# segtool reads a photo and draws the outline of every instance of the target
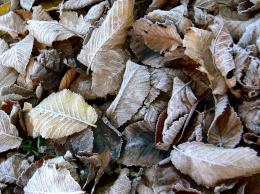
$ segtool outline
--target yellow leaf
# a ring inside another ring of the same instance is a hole
[[[11,4],[11,2],[7,2],[1,5],[0,6],[0,15],[4,15],[5,14],[9,11]]]

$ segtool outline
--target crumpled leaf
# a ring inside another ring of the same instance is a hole
[[[127,126],[123,133],[124,138],[126,141],[126,145],[122,148],[122,152],[119,161],[119,163],[123,164],[127,166],[137,166],[148,167],[157,164],[162,158],[163,156],[161,151],[156,149],[154,141],[154,133],[152,129],[147,125],[145,121],[138,121],[138,122],[131,124]]]
[[[171,152],[171,160],[174,166],[183,173],[190,176],[197,184],[202,185],[209,187],[214,186],[219,183],[227,180],[242,177],[247,177],[256,174],[260,172],[260,159],[255,151],[247,147],[229,148],[225,148],[215,147],[214,145],[197,142],[193,142],[189,143],[185,143],[181,144]]]
[[[0,38],[0,55],[8,49],[8,45],[5,41],[5,40]]]
[[[231,52],[233,41],[232,37],[229,32],[224,26],[224,22],[222,18],[220,18],[216,17],[213,25],[209,26],[214,35],[214,39],[212,40],[211,49],[212,54],[213,58],[213,62],[221,73],[225,80],[227,84],[230,88],[234,87],[236,83],[236,80],[233,73],[234,73],[235,65]]]
[[[99,3],[95,5],[94,5],[89,9],[87,13],[84,17],[84,20],[89,21],[87,22],[93,23],[97,21],[101,17],[105,10],[107,10],[109,7],[109,3],[106,1],[104,1]]]
[[[25,170],[29,167],[29,162],[26,160],[24,155],[20,154],[15,154],[11,156],[7,158],[8,159],[0,163],[0,182],[3,183],[10,184],[15,183],[19,175]]]
[[[198,8],[204,9],[210,11],[214,11],[215,8],[216,10],[217,1],[211,0],[196,0],[194,4],[195,7]]]
[[[260,136],[253,133],[245,133],[243,136],[243,140],[246,144],[253,145],[260,145]]]
[[[34,20],[47,21],[52,20],[52,19],[48,12],[45,11],[41,5],[39,5],[32,8],[33,11],[32,16],[32,20]]]
[[[24,75],[26,71],[26,67],[29,61],[31,54],[33,46],[34,40],[33,36],[32,36],[29,34],[22,40],[17,43],[9,49],[0,55],[0,64],[5,66],[14,68],[16,71]]]
[[[7,67],[0,65],[0,90],[3,87],[10,86],[14,84],[15,83],[18,76],[18,73],[13,69],[9,67]]]
[[[94,108],[87,104],[83,98],[83,97],[70,91],[65,89],[57,93],[54,93],[50,95],[39,104],[28,112],[25,119],[27,119],[26,126],[29,133],[35,137],[40,135],[45,138],[49,138],[54,139],[61,138],[81,131],[88,126],[94,126],[97,119],[97,115]]]
[[[35,0],[20,0],[20,3],[21,7],[27,10],[30,10],[31,9],[33,5]]]
[[[75,35],[75,33],[70,30],[66,28],[61,24],[54,20],[52,21],[44,21],[31,20],[27,21],[27,28],[29,31],[34,37],[38,42],[51,46],[54,41],[60,41],[65,40]]]
[[[126,68],[121,86],[117,96],[109,107],[106,112],[107,117],[111,120],[112,124],[118,127],[122,125],[127,121],[131,119],[131,118],[138,110],[142,105],[142,104],[149,92],[150,88],[150,75],[148,71],[147,67],[139,65],[131,61],[127,61]]]
[[[235,55],[234,61],[236,66],[235,75],[237,80],[242,86],[248,90],[256,90],[260,89],[260,59],[256,57],[252,56],[250,50],[244,49],[240,47],[237,45],[233,46]]]
[[[65,69],[65,65],[61,62],[61,58],[57,50],[53,49],[48,50],[44,49],[45,50],[40,50],[40,54],[37,56],[37,60],[33,66],[32,73],[31,71],[30,77],[35,85],[41,84],[45,90],[50,90],[58,86]]]
[[[101,154],[102,153],[107,149],[111,152],[111,159],[116,161],[119,157],[121,152],[121,148],[123,143],[122,136],[121,138],[122,134],[119,131],[110,124],[108,119],[105,116],[97,121],[97,127],[94,131],[93,129],[94,137],[94,145],[93,152]]]
[[[66,88],[69,88],[70,85],[74,80],[77,75],[77,73],[75,69],[72,68],[68,70],[63,77],[60,82],[59,89],[60,90],[62,90]]]
[[[126,38],[126,34],[127,28],[131,25],[133,17],[134,0],[117,0],[113,5],[111,9],[109,10],[107,15],[101,26],[93,31],[91,36],[87,44],[83,46],[81,51],[77,58],[79,61],[93,70],[94,67],[99,61],[95,58],[100,55],[105,51],[113,48],[122,46],[124,43]]]
[[[84,194],[85,192],[81,190],[81,188],[79,184],[74,180],[70,173],[67,169],[63,167],[59,167],[54,164],[47,164],[45,163],[44,165],[37,170],[28,182],[26,186],[24,188],[24,192],[25,194],[54,193],[73,193]]]
[[[92,79],[92,84],[91,89],[96,96],[100,97],[104,97],[108,94],[114,95],[117,93],[121,83],[122,82],[123,74],[125,68],[125,64],[127,60],[127,56],[125,52],[120,49],[116,49],[118,50],[112,49],[114,50],[109,50],[104,52],[100,52],[100,55],[97,56],[96,59],[98,62],[93,68]]]
[[[173,83],[172,97],[171,98],[168,104],[167,113],[167,117],[164,123],[164,125],[162,135],[162,142],[158,143],[157,147],[161,149],[168,150],[170,146],[174,143],[174,141],[178,134],[181,130],[186,120],[187,119],[193,105],[195,104],[196,100],[197,100],[189,86],[185,85],[178,77],[175,77]]]
[[[60,15],[60,19],[59,23],[65,26],[65,28],[67,28],[73,32],[77,33],[78,34],[83,35],[87,34],[92,26],[91,23],[87,22],[83,17],[83,15],[80,15],[78,16],[77,12],[69,11],[65,11]]]
[[[18,136],[18,132],[16,128],[11,122],[10,118],[9,117],[4,111],[0,110],[0,153],[12,149],[19,147],[21,143],[22,139]]]
[[[8,33],[13,37],[11,38],[15,38],[20,34],[24,33],[25,31],[24,21],[16,14],[12,11],[9,11],[7,14],[0,16],[0,30],[4,31]]]
[[[259,0],[253,0],[245,1],[247,0],[242,0],[239,4],[237,10],[238,8],[238,12],[241,13],[249,12],[258,11],[260,8],[260,4]]]
[[[217,69],[213,62],[212,56],[209,47],[211,43],[213,36],[211,35],[213,34],[208,31],[193,27],[185,34],[185,36],[183,42],[184,47],[186,47],[185,54],[197,62],[202,65],[199,69],[201,71],[207,74],[209,80],[211,84],[210,86],[213,90],[213,94],[218,95],[224,95],[226,91],[226,87],[225,80]]]
[[[67,10],[67,9],[71,10],[83,8],[90,5],[100,2],[102,0],[69,0],[67,1],[61,6],[63,10],[64,9]]]
[[[134,23],[134,28],[136,33],[142,35],[144,39],[145,44],[153,50],[161,53],[167,51],[172,51],[176,49],[177,47],[182,45],[182,40],[179,34],[178,33],[176,28],[174,24],[167,25],[161,24],[155,24],[148,20],[144,18],[141,18]]]
[[[215,115],[210,127],[209,126],[208,135],[208,142],[210,143],[218,146],[232,148],[236,146],[239,142],[243,131],[243,127],[239,117],[238,116],[232,107],[229,105],[228,100],[226,96],[225,96],[220,99],[216,105]]]
[[[103,189],[105,190],[100,192],[98,191],[97,190],[97,194],[130,194],[131,188],[131,181],[128,177],[129,171],[127,168],[125,168],[121,170],[119,175],[117,179],[115,181],[112,186],[108,186],[110,187]]]
[[[239,106],[239,114],[243,121],[246,127],[250,130],[256,134],[260,134],[260,124],[259,120],[260,112],[260,100],[257,100],[253,101],[244,101],[242,105]]]

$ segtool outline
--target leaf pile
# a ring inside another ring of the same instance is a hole
[[[0,193],[31,194],[49,193],[134,194],[192,193],[201,194],[260,194],[260,189],[260,57],[260,2],[256,0],[171,0],[111,0],[0,0]]]

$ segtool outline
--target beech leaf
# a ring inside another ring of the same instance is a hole
[[[53,93],[45,99],[38,105],[29,111],[30,112],[26,115],[27,119],[26,125],[29,132],[35,137],[39,135],[45,138],[50,138],[55,139],[64,137],[79,132],[83,130],[88,126],[94,126],[97,119],[97,115],[94,108],[87,104],[83,98],[83,97],[68,90],[65,89],[57,93]]]
[[[192,142],[190,143],[185,143],[181,144],[171,152],[171,160],[174,166],[184,174],[189,175],[197,184],[202,185],[209,187],[214,186],[219,183],[231,179],[250,176],[256,174],[260,172],[260,159],[255,151],[247,147],[229,148],[221,148],[210,144],[206,144],[198,142]]]
[[[11,67],[15,69],[18,72],[24,75],[26,72],[26,67],[29,62],[33,46],[34,40],[33,36],[31,36],[30,34],[10,48],[0,55],[0,64],[1,64],[7,67]]]
[[[149,92],[150,88],[150,75],[147,67],[139,65],[131,61],[127,61],[126,68],[121,86],[117,96],[107,110],[106,114],[111,121],[115,126],[119,126],[123,125],[126,121],[130,120],[132,117],[138,110],[141,106]]]
[[[0,153],[12,149],[19,147],[21,143],[22,139],[18,136],[18,132],[16,128],[11,122],[9,117],[4,111],[0,110]]]

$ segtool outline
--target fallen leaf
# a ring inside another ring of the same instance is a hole
[[[134,114],[138,111],[149,92],[150,88],[150,75],[148,71],[147,67],[139,65],[131,61],[127,61],[126,68],[121,86],[117,96],[108,109],[107,108],[106,115],[116,127],[123,125],[126,121],[130,120]]]
[[[94,5],[89,9],[87,13],[84,17],[84,21],[85,20],[91,23],[92,24],[100,19],[100,18],[103,14],[109,7],[109,3],[106,1],[104,1],[99,3],[95,5]]]
[[[228,100],[226,96],[224,96],[217,102],[215,110],[215,114],[214,119],[211,124],[211,125],[208,130],[208,142],[210,143],[218,146],[232,148],[236,146],[239,142],[243,131],[243,127],[239,117],[238,116],[232,107],[229,105]]]
[[[9,156],[6,160],[0,163],[0,182],[2,183],[11,184],[16,182],[20,174],[29,167],[29,162],[26,160],[24,155],[20,154],[16,154]]]
[[[224,26],[224,22],[222,18],[215,18],[214,24],[210,26],[210,28],[214,35],[214,39],[212,41],[211,50],[213,57],[214,63],[221,73],[225,80],[228,86],[231,88],[235,86],[236,82],[234,75],[235,64],[231,52],[233,41],[232,37],[228,31]]]
[[[38,42],[51,46],[54,41],[60,41],[65,40],[75,35],[75,33],[70,30],[66,28],[61,24],[54,20],[50,21],[44,21],[30,20],[26,22],[28,23],[27,28],[32,35]]]
[[[21,7],[27,10],[30,10],[31,9],[33,5],[35,0],[20,0],[20,3]]]
[[[15,38],[19,35],[17,34],[21,34],[25,32],[25,28],[24,21],[16,14],[12,11],[11,11],[6,14],[1,16],[0,17],[0,30],[1,30],[8,33],[13,37],[11,38]]]
[[[260,136],[253,133],[245,133],[243,136],[243,140],[246,144],[253,145],[260,145]]]
[[[123,136],[126,141],[125,145],[122,149],[121,158],[120,156],[119,163],[120,163],[127,166],[136,166],[149,167],[158,163],[162,158],[162,153],[161,151],[156,149],[154,141],[154,132],[149,127],[146,123],[145,121],[138,121],[138,122],[131,124],[127,126],[123,133]]]
[[[81,131],[88,126],[94,126],[97,119],[97,115],[94,108],[87,104],[83,98],[83,97],[70,91],[65,89],[57,93],[53,93],[45,99],[37,106],[30,110],[26,117],[27,120],[26,125],[28,131],[35,137],[40,135],[45,138],[49,138],[54,139],[61,138]]]
[[[174,143],[174,141],[178,134],[181,130],[186,120],[187,119],[192,107],[195,103],[196,102],[196,98],[193,93],[192,90],[177,77],[175,77],[173,83],[172,97],[171,98],[168,104],[167,113],[167,117],[164,123],[164,125],[162,135],[162,142],[156,144],[159,149],[168,150],[170,146]]]
[[[24,188],[24,193],[27,194],[49,193],[73,193],[84,194],[85,192],[81,190],[81,188],[79,184],[74,180],[70,173],[66,168],[62,167],[58,167],[54,164],[46,164],[46,162],[43,166],[38,169],[30,179],[27,184]]]
[[[76,73],[75,69],[72,68],[68,70],[63,77],[60,82],[59,89],[60,90],[62,90],[66,88],[70,88],[69,87],[76,77],[77,75],[77,71]]]
[[[219,183],[227,180],[242,177],[247,177],[256,174],[260,172],[260,159],[255,151],[251,149],[246,147],[230,148],[225,148],[215,147],[214,145],[197,142],[192,142],[190,143],[185,143],[181,144],[171,152],[171,160],[174,166],[183,173],[190,176],[197,184],[202,185],[209,187],[214,186]]]
[[[9,11],[11,6],[11,2],[6,2],[0,5],[0,15],[4,15],[5,14]]]
[[[81,51],[77,58],[79,61],[93,70],[94,66],[99,62],[96,59],[96,57],[102,54],[106,50],[112,49],[123,45],[125,41],[126,37],[126,33],[128,28],[132,23],[133,15],[134,0],[117,0],[113,5],[111,9],[109,10],[107,15],[101,26],[93,31],[91,36],[87,44],[83,46]]]
[[[37,5],[39,6],[35,6],[31,9],[33,10],[32,16],[32,20],[47,21],[53,20],[52,19],[48,12],[45,11],[41,5]]]
[[[0,65],[0,91],[2,87],[10,86],[14,84],[15,83],[18,76],[18,73],[13,69],[9,67],[7,67]]]
[[[29,61],[33,47],[34,39],[29,33],[24,39],[20,41],[10,48],[4,52],[0,55],[0,63],[5,66],[14,68],[16,71],[24,75],[25,75],[26,71],[26,67]]]
[[[71,10],[83,8],[90,5],[100,2],[102,0],[70,0],[66,1],[63,5],[62,3],[62,9],[66,9],[64,10],[68,9]]]
[[[10,118],[9,117],[4,111],[0,110],[0,145],[1,143],[0,149],[0,153],[12,149],[19,147],[22,141],[22,139],[18,136],[18,132],[16,128],[11,122]]]

